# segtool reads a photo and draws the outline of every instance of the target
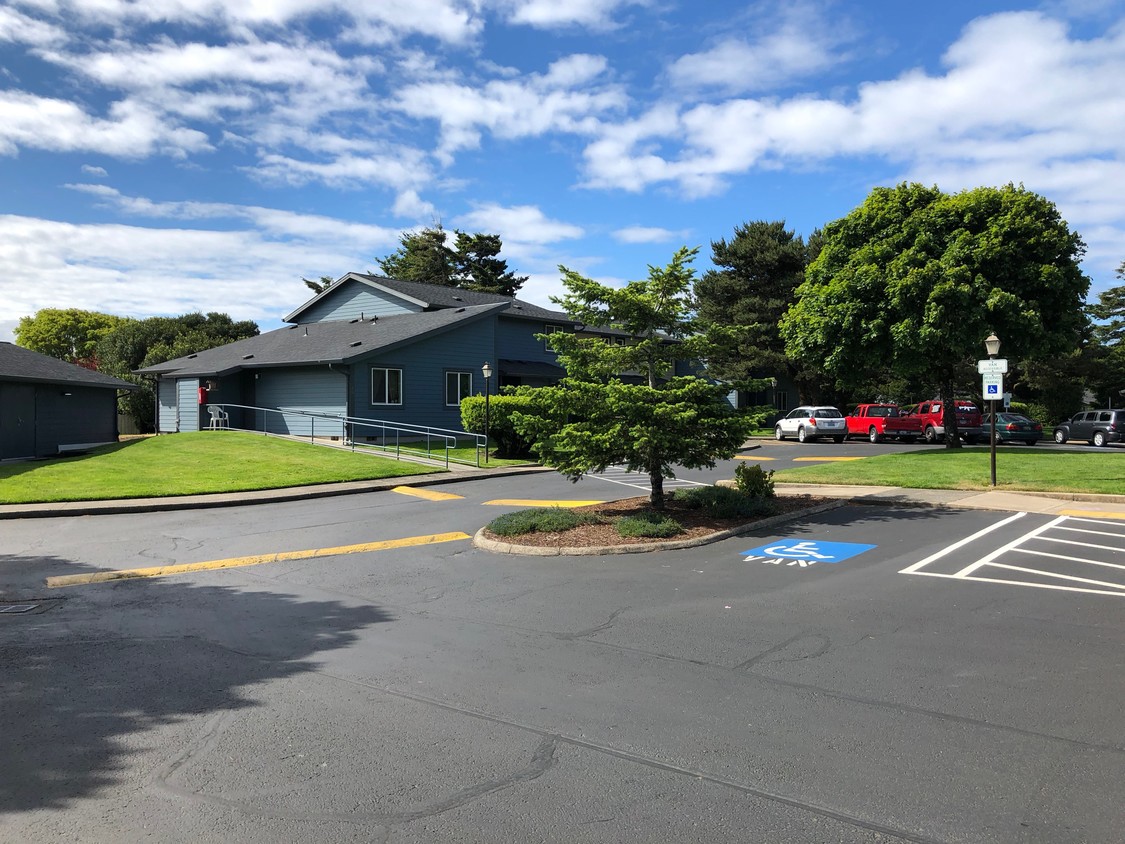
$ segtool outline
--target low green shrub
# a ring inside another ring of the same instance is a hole
[[[635,516],[623,517],[617,520],[615,527],[618,533],[624,537],[637,537],[664,538],[674,536],[682,532],[683,528],[676,520],[655,512],[649,511]]]
[[[758,515],[769,508],[764,499],[754,499],[735,489],[715,486],[676,489],[673,500],[689,509],[701,510],[710,517],[720,519],[737,518]]]
[[[735,475],[735,480],[738,491],[752,499],[767,499],[774,498],[776,494],[773,479],[773,470],[763,470],[760,465],[743,463],[736,468]]]
[[[515,536],[534,532],[553,533],[584,525],[601,523],[601,519],[596,514],[587,512],[577,512],[573,510],[557,507],[522,510],[501,515],[488,524],[488,530],[499,536]]]

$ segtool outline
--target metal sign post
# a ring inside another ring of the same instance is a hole
[[[1004,359],[990,358],[985,360],[978,360],[978,371],[982,376],[982,394],[989,402],[990,428],[989,434],[990,450],[990,480],[992,488],[997,486],[996,473],[996,399],[1004,395],[1003,386],[1003,376],[1008,370],[1008,361]]]

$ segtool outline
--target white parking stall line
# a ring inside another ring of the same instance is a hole
[[[1079,582],[1096,586],[1101,586],[1119,590],[1125,596],[1125,585],[1069,575],[1044,571],[994,562],[989,564],[993,567],[1041,576],[1048,576],[1064,580]]]
[[[1000,555],[1017,547],[1024,542],[1035,537],[1052,527],[1065,521],[1067,517],[1061,516],[1053,520],[999,548],[962,570],[951,576],[955,578],[966,578],[974,571],[993,562]]]
[[[1123,570],[1125,570],[1125,565],[1076,557],[1033,550],[1029,549],[1020,548],[1015,550],[1019,553],[1040,556],[1044,557],[1088,564]]]
[[[903,573],[968,581],[1053,590],[1125,597],[1125,581],[1108,581],[1052,570],[1050,561],[1099,567],[1103,570],[1125,571],[1125,564],[1037,549],[1028,546],[1041,542],[1056,543],[1080,549],[1088,549],[1091,555],[1106,551],[1116,554],[1125,551],[1125,534],[1101,531],[1073,524],[1117,525],[1092,519],[1079,519],[1062,515],[997,548],[954,574],[921,570],[927,565],[1025,514],[1020,513],[972,535],[901,571]],[[1122,540],[1121,545],[1109,545],[1059,538],[1048,533],[1062,531],[1116,537]],[[1014,572],[1041,578],[1039,582],[985,576],[986,570]],[[1041,559],[1043,568],[1033,568],[1008,562],[1017,555],[1024,555]]]
[[[1033,538],[1041,541],[1052,542],[1094,549],[1117,551],[1121,549],[1117,546],[1113,546],[1063,539],[1055,537],[1039,536]]]
[[[586,477],[593,478],[642,490],[649,491],[651,487],[648,475],[637,472],[631,472],[621,467],[607,467],[606,471],[599,473],[587,473]],[[685,479],[667,478],[663,481],[665,489],[686,488],[696,486],[710,486],[710,484]]]
[[[1027,515],[1026,512],[1019,512],[977,532],[914,564],[899,572],[905,574],[931,574],[919,570],[935,561],[964,546],[983,537],[992,532],[1014,521]]]

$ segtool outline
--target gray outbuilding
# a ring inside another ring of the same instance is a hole
[[[119,390],[136,390],[136,386],[123,380],[87,369],[5,342],[0,342],[0,460],[23,459],[56,455],[62,452],[116,442],[118,437],[117,396]]]

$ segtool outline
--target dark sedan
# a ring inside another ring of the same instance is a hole
[[[1043,425],[1023,415],[1009,412],[996,413],[996,426],[995,437],[997,443],[1014,442],[1024,442],[1030,445],[1035,445],[1043,436]],[[990,416],[986,414],[983,420],[983,428],[987,436],[991,426]]]

